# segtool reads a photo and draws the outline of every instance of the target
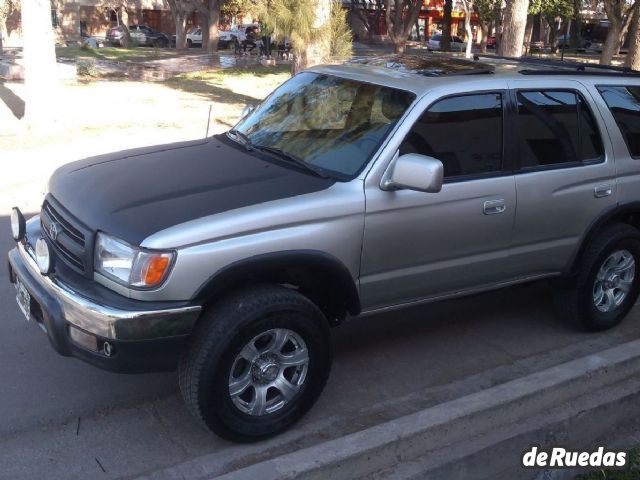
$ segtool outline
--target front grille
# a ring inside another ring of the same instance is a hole
[[[85,274],[88,269],[86,250],[87,242],[87,236],[78,222],[68,215],[62,213],[61,209],[55,207],[46,199],[41,210],[41,218],[42,230],[51,243],[54,247],[59,259],[78,273]]]

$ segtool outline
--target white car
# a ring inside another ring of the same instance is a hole
[[[450,44],[450,51],[456,51],[461,52],[466,50],[467,44],[460,37],[456,36],[452,36]],[[436,34],[431,37],[427,42],[427,46],[428,50],[440,50],[441,48],[440,44],[443,37],[444,36],[440,34]]]
[[[220,31],[219,35],[220,41],[225,41],[230,43],[233,42],[233,38],[234,36],[241,42],[246,39],[246,29],[249,27],[258,27],[258,24],[241,24],[243,25],[238,25],[226,31]]]
[[[194,46],[202,46],[202,31],[201,27],[196,29],[192,30],[186,35],[187,43],[188,47],[190,48]]]

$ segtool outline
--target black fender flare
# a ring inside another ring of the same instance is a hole
[[[591,239],[608,224],[613,222],[617,218],[622,218],[637,215],[640,221],[640,201],[622,204],[615,205],[606,210],[597,218],[592,222],[580,240],[579,245],[569,263],[568,270],[564,273],[570,275],[575,274],[578,263],[588,244]]]
[[[202,284],[191,299],[196,301],[206,303],[236,286],[251,283],[272,282],[299,286],[309,282],[322,281],[332,299],[333,307],[341,308],[353,315],[360,314],[361,308],[358,287],[348,268],[338,258],[325,252],[313,250],[291,250],[257,255],[231,263],[214,273],[207,281]]]

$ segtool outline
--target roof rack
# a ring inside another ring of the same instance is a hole
[[[594,64],[582,62],[526,57],[513,57],[484,54],[476,54],[474,58],[480,58],[506,60],[518,63],[553,67],[557,68],[544,69],[540,68],[534,69],[523,69],[518,72],[524,75],[576,75],[607,76],[615,73],[625,76],[640,76],[640,72],[632,70],[627,67]]]

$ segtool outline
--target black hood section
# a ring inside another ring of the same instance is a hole
[[[223,136],[217,136],[204,140],[130,150],[91,158],[63,166],[54,173],[50,181],[50,194],[67,210],[92,230],[100,230],[123,239],[133,244],[139,244],[149,235],[182,222],[247,206],[324,190],[333,184],[334,180],[321,178],[257,152],[250,152]]]

